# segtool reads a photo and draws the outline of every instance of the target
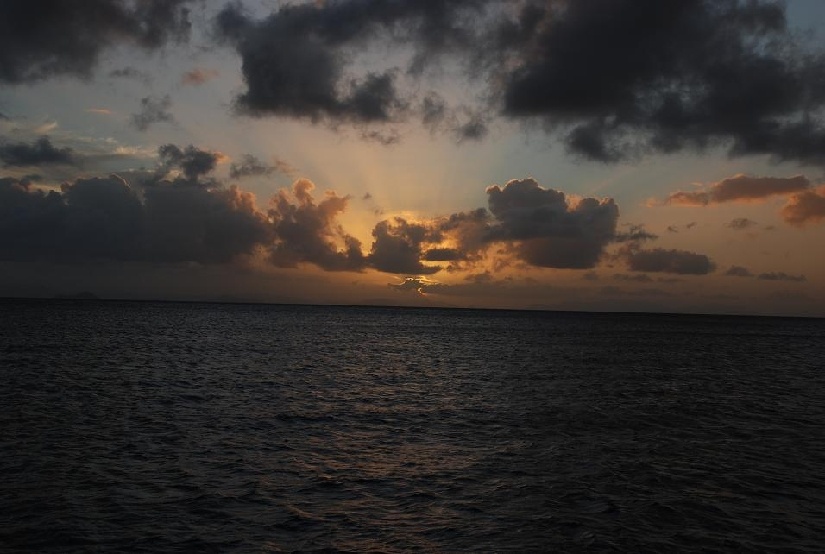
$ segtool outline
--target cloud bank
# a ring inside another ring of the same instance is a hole
[[[51,77],[66,75],[84,78],[90,77],[104,51],[115,46],[132,45],[148,50],[160,48],[169,41],[181,41],[188,38],[190,27],[188,5],[193,4],[193,0],[142,0],[138,2],[123,0],[85,0],[81,2],[68,2],[61,0],[4,0],[0,5],[0,82],[15,84],[35,81]]]

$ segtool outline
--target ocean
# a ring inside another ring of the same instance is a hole
[[[822,552],[825,547],[825,319],[676,315],[48,300],[4,300],[0,304],[0,547],[3,551],[400,552]]]

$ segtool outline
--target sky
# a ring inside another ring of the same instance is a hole
[[[103,298],[576,310],[825,316],[825,40],[825,3],[818,0],[358,0],[271,1],[165,0],[6,0],[0,4],[0,296],[50,297],[90,292]]]

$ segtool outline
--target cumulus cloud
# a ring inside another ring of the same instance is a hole
[[[48,137],[43,136],[32,143],[0,143],[0,160],[7,166],[27,167],[34,166],[59,164],[70,165],[78,165],[79,159],[70,148],[58,148],[53,145]]]
[[[320,202],[316,203],[312,194],[315,185],[307,179],[299,179],[294,183],[291,193],[281,190],[272,201],[272,206],[268,212],[275,235],[275,241],[270,250],[270,260],[276,265],[282,267],[293,267],[301,263],[311,263],[329,271],[360,271],[366,267],[366,261],[363,255],[360,241],[347,233],[337,221],[337,216],[346,210],[350,197],[342,197],[329,191]]]
[[[267,17],[256,20],[234,4],[223,9],[217,18],[218,35],[240,54],[246,89],[236,100],[246,112],[341,122],[376,122],[401,119],[416,111],[429,129],[442,128],[451,111],[437,94],[428,93],[420,102],[401,91],[407,83],[423,76],[425,69],[447,55],[458,60],[469,78],[487,87],[479,91],[484,112],[545,123],[545,128],[560,135],[574,154],[608,162],[648,153],[724,146],[732,156],[759,154],[814,165],[825,165],[825,125],[817,115],[825,106],[825,88],[815,76],[823,72],[825,58],[788,27],[783,4],[769,0],[685,0],[674,6],[654,0],[525,0],[517,3],[504,0],[436,0],[424,2],[385,2],[378,0],[344,0],[333,2],[286,3]],[[382,70],[355,75],[358,56],[376,45],[390,53],[386,60],[410,60]],[[465,138],[480,138],[486,133],[486,121],[473,119],[451,129]]]
[[[359,78],[346,74],[347,58],[342,49],[363,46],[369,36],[381,28],[386,29],[406,13],[425,11],[418,2],[389,3],[369,1],[285,5],[264,20],[254,21],[235,5],[224,8],[217,18],[216,24],[219,35],[236,48],[242,59],[242,69],[247,90],[236,99],[242,111],[258,115],[270,114],[311,119],[367,123],[390,121],[406,108],[406,102],[397,89],[395,71],[371,72]]]
[[[664,204],[694,206],[704,206],[729,202],[747,202],[760,201],[773,196],[783,196],[809,189],[810,183],[806,177],[799,175],[790,178],[768,177],[756,177],[740,174],[724,179],[704,189],[695,191],[679,191],[671,194],[665,199]]]
[[[817,223],[825,218],[825,185],[813,190],[803,191],[790,197],[787,203],[781,211],[781,215],[785,222],[795,226],[801,227],[809,223]]]
[[[424,275],[436,273],[440,270],[441,266],[427,266],[422,263],[424,245],[440,242],[441,236],[438,231],[425,224],[412,223],[401,217],[396,217],[391,221],[387,220],[380,222],[374,227],[372,234],[374,241],[369,256],[370,264],[377,270],[389,273]]]
[[[148,130],[150,126],[156,123],[167,122],[174,122],[174,117],[170,110],[172,102],[170,97],[167,95],[160,98],[149,96],[141,99],[140,111],[132,115],[132,125],[140,131],[144,131]]]
[[[503,187],[496,185],[487,188],[489,210],[481,208],[467,212],[460,212],[419,223],[411,223],[402,218],[380,222],[372,232],[375,240],[369,260],[376,269],[393,273],[410,274],[431,274],[443,269],[451,271],[469,268],[484,257],[488,249],[495,244],[500,245],[499,253],[505,253],[508,260],[514,260],[538,267],[583,269],[595,267],[610,242],[634,238],[638,241],[653,237],[640,226],[631,226],[628,232],[621,235],[616,233],[618,209],[612,199],[584,198],[572,201],[563,192],[541,187],[535,179],[510,180]],[[425,265],[424,262],[443,262],[448,265]]]
[[[0,5],[0,81],[8,83],[30,82],[58,75],[68,75],[86,78],[90,76],[104,50],[117,45],[134,45],[146,49],[156,49],[171,40],[180,41],[187,38],[190,30],[187,5],[192,0],[144,0],[136,3],[123,0],[89,0],[82,2],[66,2],[62,0],[47,0],[35,2],[23,0],[4,0]]]
[[[714,271],[715,265],[707,255],[687,251],[672,249],[663,249],[659,248],[646,250],[633,248],[625,250],[622,255],[629,268],[633,271],[656,273],[665,273],[699,275],[709,274]]]
[[[489,209],[497,222],[489,228],[488,241],[513,241],[513,251],[519,259],[533,266],[560,268],[591,268],[595,266],[602,254],[606,245],[614,239],[619,212],[618,208],[612,199],[584,198],[572,203],[563,192],[543,188],[533,179],[511,180],[502,188],[497,185],[487,188]]]
[[[45,192],[34,189],[25,182],[12,179],[0,179],[0,258],[7,260],[39,260],[73,262],[95,260],[224,263],[244,254],[251,254],[259,244],[268,242],[271,231],[264,216],[255,209],[254,197],[235,188],[211,190],[197,187],[181,187],[170,184],[145,189],[142,194],[121,177],[112,175],[105,178],[78,179],[63,185],[60,191]]]
[[[825,104],[825,88],[808,75],[820,73],[823,61],[820,55],[809,56],[796,46],[796,38],[788,28],[782,4],[767,1],[693,0],[673,4],[651,0],[589,0],[580,2],[525,2],[517,17],[502,24],[495,60],[503,53],[515,66],[505,74],[503,92],[505,113],[520,116],[540,116],[568,122],[572,128],[567,137],[568,146],[577,153],[607,162],[643,151],[673,152],[688,147],[702,148],[719,141],[728,145],[732,155],[769,154],[779,159],[821,164],[825,129],[803,115]]]

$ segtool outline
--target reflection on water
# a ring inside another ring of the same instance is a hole
[[[825,540],[825,449],[822,430],[825,423],[825,321],[815,320],[711,317],[100,302],[3,301],[0,328],[1,411],[0,462],[4,494],[0,498],[0,542],[13,550],[309,550],[325,548],[349,551],[742,550],[819,551]]]

